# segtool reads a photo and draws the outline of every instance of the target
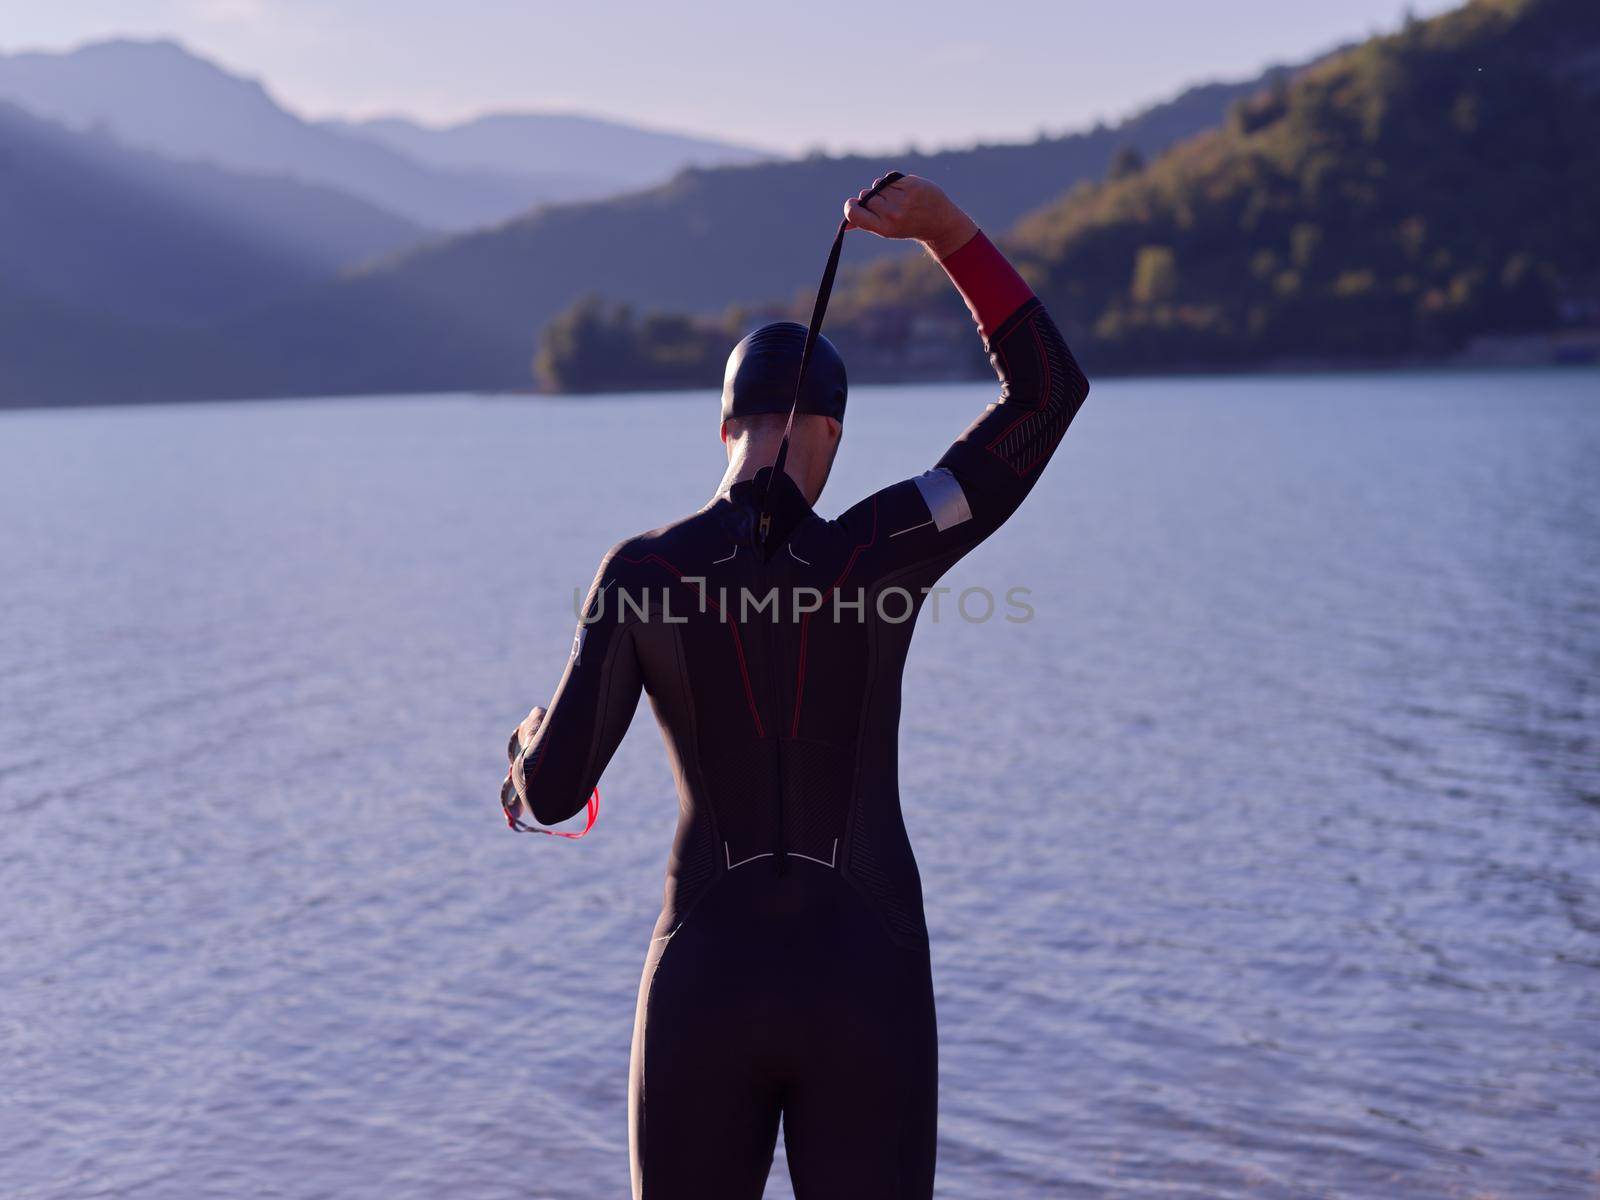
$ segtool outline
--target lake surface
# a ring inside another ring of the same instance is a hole
[[[1594,1197],[1600,1190],[1600,372],[1568,371],[1101,382],[1025,510],[946,579],[954,587],[1031,588],[1032,622],[923,621],[908,672],[901,771],[907,822],[923,868],[941,1024],[941,1197]],[[233,404],[0,414],[0,1193],[15,1200],[625,1196],[627,1038],[676,806],[646,704],[605,779],[601,824],[584,843],[510,835],[496,802],[510,727],[551,693],[570,646],[573,597],[610,543],[700,506],[721,471],[710,395],[568,401],[458,397]],[[988,387],[859,388],[824,513],[929,464],[993,391]],[[768,1196],[790,1195],[780,1153]]]

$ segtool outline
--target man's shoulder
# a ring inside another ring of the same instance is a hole
[[[602,562],[602,572],[620,575],[663,570],[675,575],[692,574],[702,563],[703,551],[728,538],[708,507],[617,542],[607,552]]]

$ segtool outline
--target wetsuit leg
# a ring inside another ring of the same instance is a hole
[[[646,965],[635,1032],[632,1091],[635,1195],[643,1200],[755,1200],[763,1194],[781,1113],[796,1200],[929,1200],[933,1186],[937,1097],[937,1039],[927,942],[899,945],[855,887],[831,868],[796,858],[787,874],[776,875],[768,857],[733,870],[699,902],[670,937],[656,939]]]
[[[763,1068],[752,1034],[764,1007],[739,983],[737,946],[718,944],[691,921],[690,926],[653,942],[641,984],[631,1064],[630,1103],[633,1194],[637,1200],[760,1200],[769,1173],[777,1135],[781,1096],[778,1082]]]
[[[792,1009],[800,1055],[785,1089],[783,1122],[787,1157],[797,1200],[926,1200],[933,1195],[937,1108],[937,1039],[932,985],[926,946],[899,949],[886,938],[881,925],[865,908],[847,926],[818,927],[812,982]]]

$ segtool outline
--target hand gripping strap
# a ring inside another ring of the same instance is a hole
[[[586,819],[583,828],[577,831],[551,829],[523,820],[518,814],[525,806],[516,792],[510,773],[502,786],[501,800],[508,827],[517,832],[542,834],[574,840],[581,839],[593,829],[598,817],[600,797],[597,785],[586,802]]]

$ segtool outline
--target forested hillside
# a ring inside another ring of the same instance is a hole
[[[1466,7],[1356,46],[1234,104],[1221,125],[1147,162],[1125,154],[1105,176],[1022,218],[1002,240],[1071,335],[1081,358],[1095,370],[1159,370],[1268,364],[1409,361],[1457,354],[1475,338],[1596,324],[1600,312],[1600,6],[1589,0],[1477,0]],[[963,311],[935,266],[916,257],[875,264],[844,276],[827,325],[858,378],[901,378],[981,370]],[[540,366],[547,383],[582,387],[598,372],[614,387],[716,381],[720,346],[739,332],[739,318],[708,323],[624,311],[592,301],[557,320]],[[804,320],[809,304],[777,295],[769,310]],[[866,238],[857,235],[847,253],[858,258]]]
[[[1592,312],[1600,285],[1600,6],[1585,0],[1478,0],[1466,7],[1366,43],[1235,106],[1222,128],[1191,140],[1141,168],[1078,190],[1020,221],[1006,242],[1044,298],[1074,330],[1085,354],[1102,370],[1289,360],[1362,360],[1453,353],[1475,335],[1552,329]],[[931,271],[915,265],[861,272],[845,301],[859,341],[897,309],[933,311],[944,290]]]

